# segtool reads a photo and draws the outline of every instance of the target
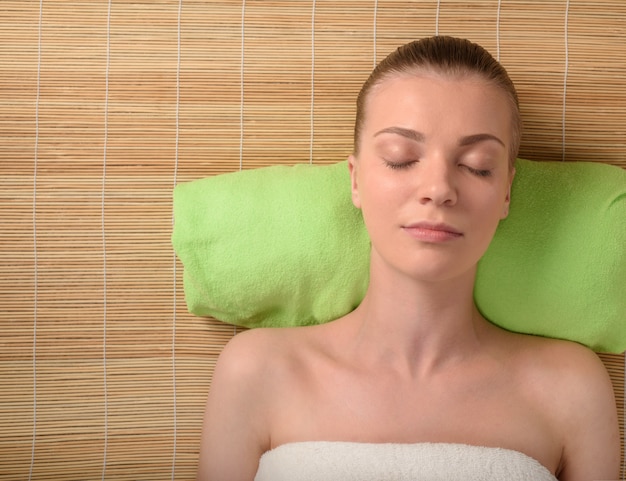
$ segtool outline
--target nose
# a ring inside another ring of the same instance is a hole
[[[454,180],[454,172],[453,167],[444,160],[433,160],[429,162],[425,161],[421,162],[417,174],[417,179],[418,185],[417,192],[418,198],[421,204],[426,204],[431,203],[438,206],[451,206],[456,204],[458,195],[456,186]]]

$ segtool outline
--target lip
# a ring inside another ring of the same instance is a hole
[[[419,222],[403,226],[403,229],[412,237],[423,242],[436,243],[448,242],[463,236],[462,232],[454,227],[444,223]]]

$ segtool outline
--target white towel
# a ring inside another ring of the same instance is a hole
[[[555,477],[539,462],[523,453],[507,449],[443,443],[393,444],[379,444],[344,442],[325,442],[301,442],[285,444],[265,453],[261,458],[255,481],[458,481],[502,480],[511,481],[556,481]]]

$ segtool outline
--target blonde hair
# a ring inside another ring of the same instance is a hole
[[[358,154],[360,136],[365,119],[365,104],[371,89],[396,74],[414,74],[426,71],[454,77],[470,75],[476,75],[503,90],[510,100],[512,115],[512,139],[509,151],[509,160],[511,168],[518,154],[521,138],[522,124],[517,93],[514,85],[504,67],[483,47],[468,40],[449,36],[435,36],[417,40],[401,46],[390,54],[377,65],[363,85],[358,95],[354,133],[354,155]]]

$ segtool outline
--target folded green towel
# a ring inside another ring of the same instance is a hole
[[[516,164],[517,173],[512,189],[510,214],[499,226],[492,242],[479,264],[475,289],[475,300],[484,316],[500,326],[516,331],[578,341],[598,351],[619,352],[626,350],[626,170],[605,164],[586,162],[534,162],[518,160]]]
[[[367,290],[370,244],[360,213],[351,203],[349,177],[346,161],[326,166],[277,166],[216,176],[178,185],[174,193],[174,247],[184,266],[184,290],[189,311],[246,327],[303,325],[327,322],[356,308]],[[509,330],[577,341],[601,352],[624,352],[626,345],[626,171],[613,166],[594,163],[534,162],[518,159],[509,217],[501,222],[491,246],[479,264],[475,293],[476,305],[489,320]]]
[[[196,315],[209,315],[226,322],[250,327],[304,325],[326,322],[350,311],[359,304],[366,290],[369,274],[369,239],[362,223],[361,213],[351,203],[348,168],[345,162],[324,167],[307,165],[277,166],[216,176],[178,185],[174,195],[174,226],[173,241],[176,252],[183,263],[185,296],[189,310]]]

